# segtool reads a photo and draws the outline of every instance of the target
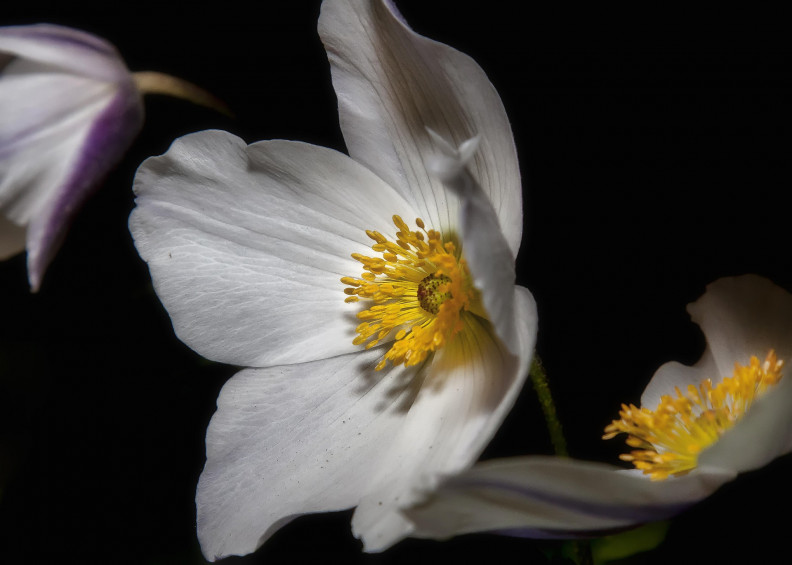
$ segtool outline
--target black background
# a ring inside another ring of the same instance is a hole
[[[636,402],[655,369],[667,360],[695,363],[704,348],[703,338],[684,310],[716,278],[754,271],[791,290],[789,220],[792,51],[781,49],[766,30],[754,40],[752,19],[685,28],[686,13],[618,14],[563,11],[439,1],[403,0],[397,3],[415,30],[473,55],[499,91],[512,123],[523,175],[525,224],[517,277],[537,299],[540,317],[538,351],[546,366],[573,456],[614,462],[623,444],[598,439],[621,402]],[[50,21],[91,31],[115,43],[132,70],[158,70],[196,82],[226,101],[237,114],[234,120],[171,98],[147,97],[145,127],[127,156],[83,210],[35,296],[28,291],[23,255],[0,265],[0,562],[202,564],[194,529],[194,489],[204,461],[203,438],[219,390],[235,369],[203,360],[176,339],[126,229],[135,167],[147,156],[163,153],[175,137],[204,128],[225,128],[251,142],[268,138],[298,139],[343,150],[327,61],[316,31],[319,0],[299,2],[259,2],[254,11],[228,3],[211,6],[126,3],[70,4],[68,12],[39,6],[5,13],[0,25]],[[728,562],[746,554],[760,561],[788,555],[786,519],[771,520],[771,511],[790,507],[789,457],[758,472],[747,474],[673,522],[667,541],[655,552],[624,562]],[[227,564],[317,562],[334,558],[346,563],[409,563],[463,557],[539,564],[560,545],[486,535],[467,536],[445,543],[408,539],[383,554],[366,555],[350,533],[348,511],[304,517],[288,525],[252,556],[227,559]],[[552,451],[529,384],[485,453],[484,458]]]

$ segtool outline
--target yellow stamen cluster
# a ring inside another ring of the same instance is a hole
[[[423,222],[419,217],[415,222],[420,230],[412,231],[400,217],[395,215],[392,220],[398,229],[395,243],[376,231],[366,231],[367,235],[375,242],[371,248],[382,257],[370,257],[355,253],[351,256],[362,264],[364,271],[359,278],[343,277],[340,281],[345,284],[346,302],[371,301],[372,305],[356,315],[362,321],[356,328],[357,336],[352,343],[370,348],[389,338],[395,341],[375,369],[381,370],[389,360],[395,365],[411,366],[419,364],[432,352],[442,347],[463,328],[462,315],[476,298],[476,292],[472,285],[465,261],[460,258],[453,242],[444,242],[441,234],[433,229],[426,230]]]
[[[621,433],[628,433],[627,444],[637,449],[628,454],[620,455],[621,459],[630,462],[653,480],[663,480],[672,475],[685,474],[696,467],[700,452],[713,444],[747,412],[755,399],[780,381],[783,361],[777,359],[775,352],[771,350],[762,364],[757,357],[752,356],[747,367],[736,363],[733,376],[725,378],[714,388],[710,379],[705,380],[698,388],[691,383],[684,394],[679,388],[675,388],[676,397],[669,395],[662,396],[659,406],[654,411],[632,405],[622,405],[620,420],[615,420],[605,428],[603,439],[610,439]]]

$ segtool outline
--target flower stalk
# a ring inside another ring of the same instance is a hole
[[[221,100],[206,90],[194,84],[180,78],[154,71],[141,71],[132,73],[132,77],[138,90],[142,94],[154,94],[165,95],[186,100],[195,104],[215,110],[229,117],[233,117],[233,113],[227,105]]]
[[[566,441],[551,393],[547,376],[542,363],[537,354],[534,354],[533,360],[531,365],[530,376],[533,387],[538,397],[539,401],[546,423],[555,454],[562,457],[569,457]]]
[[[569,454],[566,441],[551,393],[545,369],[538,355],[534,353],[530,371],[530,378],[539,401],[546,423],[555,454],[560,457],[568,458]],[[590,543],[584,540],[576,540],[570,543],[570,548],[573,560],[579,565],[591,565],[593,562]]]

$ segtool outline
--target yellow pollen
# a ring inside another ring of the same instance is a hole
[[[367,230],[367,234],[375,243],[370,247],[382,257],[370,257],[353,252],[352,257],[362,264],[364,270],[360,277],[342,277],[341,281],[345,286],[346,302],[368,301],[372,305],[356,314],[361,323],[356,328],[355,345],[364,345],[368,349],[387,339],[392,340],[392,345],[375,369],[381,370],[389,360],[394,365],[414,366],[425,360],[429,354],[444,346],[464,327],[462,316],[479,300],[477,290],[473,287],[466,263],[459,255],[453,242],[443,240],[442,234],[432,229],[427,230],[423,221],[419,218],[414,221],[421,231],[412,231],[400,216],[394,215],[393,222],[397,229],[395,243],[376,231]]]
[[[610,439],[621,433],[628,433],[627,444],[638,449],[620,456],[622,460],[630,462],[653,480],[666,480],[669,476],[686,474],[697,466],[698,456],[703,450],[718,441],[720,437],[747,413],[754,400],[780,381],[783,361],[777,359],[775,352],[771,350],[762,364],[756,356],[752,356],[747,366],[735,363],[733,376],[724,378],[715,388],[708,378],[697,387],[689,384],[684,394],[677,386],[675,390],[676,396],[663,395],[659,405],[655,411],[633,405],[622,405],[619,420],[615,420],[605,428],[603,439]]]

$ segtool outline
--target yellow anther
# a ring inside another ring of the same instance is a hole
[[[464,326],[462,318],[479,295],[472,285],[465,261],[459,256],[453,243],[443,241],[441,234],[435,230],[425,230],[425,223],[418,217],[416,224],[421,231],[412,231],[399,215],[393,215],[393,223],[397,229],[395,241],[390,241],[378,231],[368,230],[366,235],[375,242],[370,248],[382,257],[371,257],[355,252],[351,257],[362,264],[363,271],[360,278],[344,277],[340,281],[349,287],[344,292],[350,296],[347,302],[368,301],[370,305],[356,314],[360,321],[353,343],[370,348],[389,338],[393,343],[376,368],[381,370],[389,360],[393,364],[418,365],[429,355],[449,342]]]
[[[605,428],[603,439],[610,439],[621,433],[628,434],[626,444],[637,449],[628,454],[621,455],[620,459],[630,462],[653,480],[663,480],[673,475],[685,474],[696,467],[699,453],[713,444],[747,412],[755,400],[782,378],[783,361],[777,359],[775,352],[771,350],[762,364],[755,355],[751,357],[748,365],[735,364],[733,376],[724,378],[716,387],[709,378],[696,387],[692,384],[687,386],[684,393],[675,386],[675,396],[663,395],[659,405],[655,410],[622,404],[619,420],[615,420]]]
[[[368,237],[372,239],[379,244],[385,243],[388,240],[382,234],[377,231],[370,230],[366,230],[366,235],[367,233]]]
[[[392,219],[395,225],[400,231],[404,233],[408,233],[411,231],[407,225],[402,219],[399,215],[393,215]]]

